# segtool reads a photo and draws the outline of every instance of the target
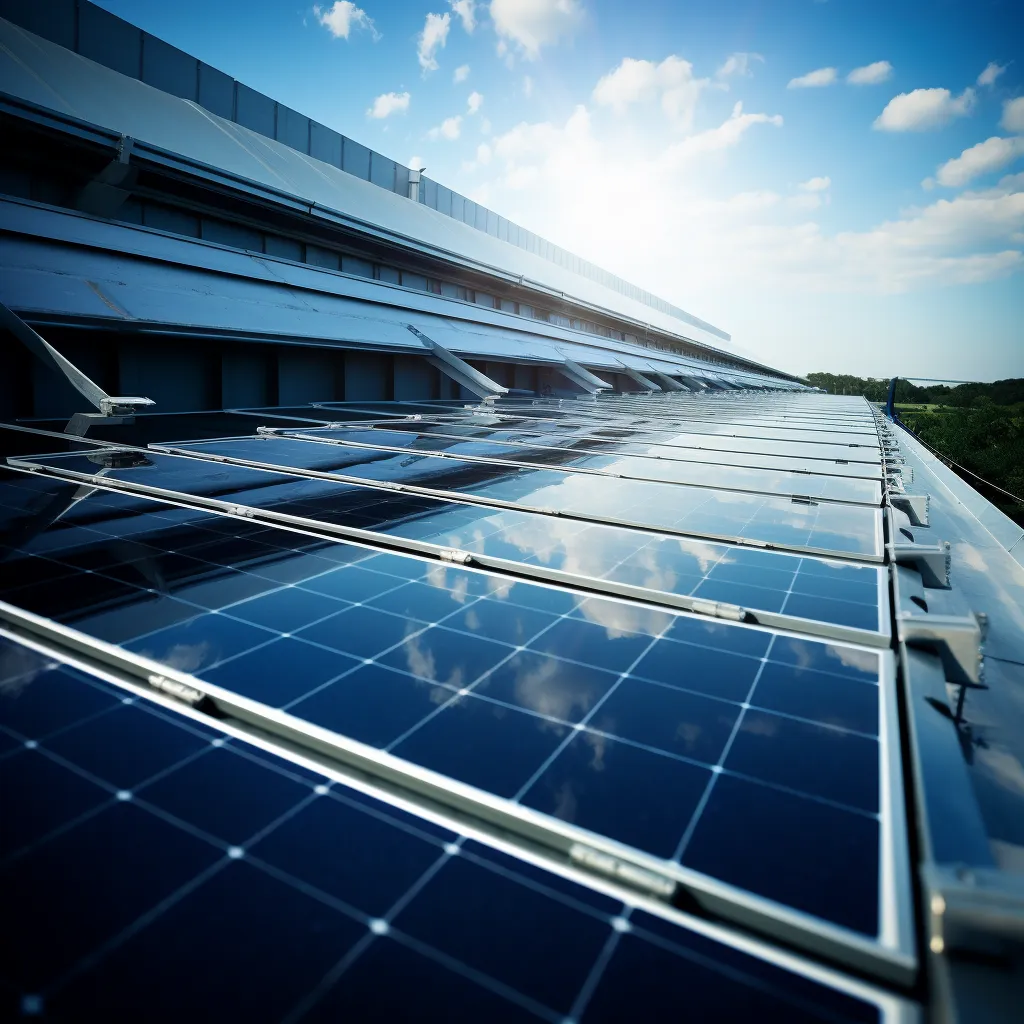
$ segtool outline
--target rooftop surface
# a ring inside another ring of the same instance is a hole
[[[16,423],[4,429],[3,684],[0,688],[0,772],[15,797],[0,879],[22,941],[3,969],[11,1002],[67,1015],[117,1015],[159,987],[171,1016],[215,1005],[221,1015],[310,1020],[369,1005],[383,1018],[466,1006],[493,1019],[606,1020],[639,1005],[659,1020],[706,1004],[722,1019],[770,1012],[789,1019],[914,1020],[923,1008],[957,1007],[962,987],[985,984],[970,1006],[998,1020],[1019,977],[1002,950],[990,963],[985,915],[959,909],[965,866],[1008,906],[1021,873],[1020,713],[1021,569],[1006,548],[910,441],[861,399],[809,394],[733,392],[465,402],[344,403],[147,418],[82,439]],[[168,951],[228,949],[255,986],[203,971],[170,984]],[[57,950],[36,911],[55,898],[75,910]],[[72,862],[94,880],[80,887],[61,873]],[[988,613],[983,667],[975,613]]]

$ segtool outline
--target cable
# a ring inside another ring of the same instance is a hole
[[[976,473],[962,466],[930,445],[919,435],[899,418],[900,425],[910,433],[926,448],[932,453],[948,464],[968,474],[994,490],[1011,498],[1019,504],[1024,505],[1024,499],[986,480]]]

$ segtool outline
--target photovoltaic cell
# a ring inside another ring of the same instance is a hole
[[[445,454],[448,458],[483,459],[576,471],[598,472],[629,479],[756,491],[767,494],[789,496],[798,493],[824,499],[877,506],[881,500],[880,484],[875,481],[806,474],[798,475],[780,468],[775,470],[644,459],[628,455],[588,453],[562,448],[541,448],[521,443],[513,446],[481,440],[460,441],[437,438],[417,439],[401,432],[367,429],[325,429],[305,431],[291,431],[279,436],[316,441],[387,447],[415,454]],[[175,448],[201,454],[266,460],[267,452],[259,440],[253,445],[234,440],[189,442]],[[349,464],[353,449],[342,449],[342,454],[325,451],[307,453],[312,457],[319,456],[322,461],[310,467],[331,471]],[[252,454],[234,454],[247,451]]]
[[[3,599],[239,694],[462,781],[870,936],[879,932],[879,654],[863,648],[815,642],[562,590],[159,505],[131,520],[118,515],[126,496],[100,493],[77,502],[74,522],[62,519],[27,544],[36,562],[57,566],[45,582],[25,582],[34,575],[18,560]],[[793,829],[768,829],[715,866],[728,806],[745,801],[777,807]],[[800,865],[798,891],[778,893],[770,857]],[[828,830],[822,840],[869,852],[852,863],[818,856],[818,829]],[[859,781],[844,788],[844,772]]]
[[[361,481],[356,485],[340,481],[334,485],[318,480],[298,492],[346,502],[352,499],[368,504],[383,498],[381,494],[353,489],[383,484],[425,487],[436,493],[503,503],[528,510],[550,511],[587,520],[625,524],[664,532],[701,534],[727,539],[736,538],[814,552],[839,553],[873,559],[881,559],[881,512],[877,508],[765,497],[740,493],[546,471],[463,464],[422,456],[366,453],[343,468],[344,476]],[[106,478],[246,503],[255,491],[266,500],[269,490],[279,483],[288,483],[288,474],[275,470],[213,464],[202,465],[192,459],[153,453],[143,465],[107,468]],[[301,469],[318,459],[307,442],[278,440],[254,443],[270,454],[265,463],[288,469]],[[92,475],[102,466],[102,455],[59,454],[31,458],[33,465]]]
[[[346,490],[344,503],[324,499],[323,494],[337,495],[337,485],[281,477],[271,486],[233,495],[238,502],[405,538],[422,540],[523,565],[639,587],[651,592],[687,596],[862,630],[888,632],[885,610],[880,605],[879,569],[675,537],[664,537],[601,524],[591,525],[514,510],[494,509],[358,489]],[[147,500],[121,495],[72,504],[75,486],[13,473],[19,484],[4,503],[11,515],[27,515],[55,501],[62,512],[60,524],[82,522],[106,536],[114,533],[123,538],[152,521],[131,510],[152,510]],[[251,479],[248,470],[216,470],[201,465],[211,481],[202,492],[224,495],[224,480]],[[183,578],[201,571],[203,564],[180,554],[172,563],[164,556],[164,572],[172,568]],[[59,570],[53,564],[33,561],[31,574],[38,583]],[[203,605],[205,589],[223,587],[198,581],[189,589],[189,600]],[[14,559],[0,571],[23,583],[32,581],[19,575],[24,559]]]

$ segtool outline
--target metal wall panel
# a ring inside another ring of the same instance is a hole
[[[334,270],[341,270],[341,259],[337,253],[307,243],[306,250],[306,262],[312,265]]]
[[[436,209],[447,216],[452,216],[452,191],[449,189],[439,184],[437,187],[437,200]]]
[[[241,83],[236,83],[236,122],[273,140],[275,134],[275,101]]]
[[[202,236],[203,240],[240,249],[259,252],[263,252],[263,236],[261,232],[238,224],[213,218],[203,217],[201,225]]]
[[[452,191],[451,196],[451,209],[450,216],[455,220],[460,221],[464,220],[465,212],[465,198],[460,194]]]
[[[337,357],[328,351],[290,348],[280,350],[278,354],[278,405],[296,405],[316,401],[329,401],[335,399],[335,365]]]
[[[125,394],[141,395],[151,398],[162,412],[190,411],[217,408],[220,402],[219,388],[214,389],[216,375],[211,372],[211,360],[217,356],[183,344],[178,339],[170,343],[151,342],[144,346],[133,343],[123,345],[119,352],[120,385]]]
[[[142,43],[142,80],[148,84],[163,91],[195,102],[198,97],[198,63],[195,58],[148,33],[144,33]]]
[[[369,182],[370,176],[370,150],[345,136],[343,142],[343,158],[342,169],[346,172]]]
[[[345,397],[350,400],[387,400],[391,398],[392,384],[391,357],[374,353],[345,352]]]
[[[369,179],[372,183],[390,191],[394,191],[395,173],[395,162],[374,151],[370,152],[370,175]]]
[[[310,155],[335,167],[342,167],[342,136],[336,132],[315,121],[310,121]]]
[[[277,112],[276,136],[277,140],[292,148],[304,153],[309,153],[310,143],[310,119],[288,107],[278,103]]]
[[[433,209],[438,209],[438,202],[439,186],[434,180],[423,177],[421,181],[422,202],[427,206]]]
[[[219,116],[230,120],[234,120],[234,104],[235,82],[231,77],[203,62],[199,62],[198,75],[198,101],[201,106]]]
[[[437,393],[437,383],[438,371],[421,357],[409,356],[394,356],[393,361],[393,398],[398,401],[422,400],[434,398]]]
[[[276,235],[266,235],[264,239],[264,250],[266,254],[280,258],[300,262],[304,262],[304,248],[303,243]]]
[[[92,4],[83,4],[79,11],[78,51],[84,56],[118,72],[136,79],[141,77],[142,51],[142,34],[141,30],[107,11]]]
[[[1,0],[0,5],[0,16],[5,18],[33,33],[69,49],[75,49],[75,36],[76,0],[28,0]]]
[[[409,193],[409,182],[410,172],[409,168],[396,162],[394,173],[394,190],[397,195],[407,197]]]
[[[268,354],[256,346],[234,348],[222,354],[222,403],[224,408],[260,407],[276,403],[276,397],[270,394],[271,371],[268,361]]]
[[[374,278],[373,264],[366,260],[355,257],[344,255],[341,259],[341,270],[346,273],[369,278]]]
[[[142,208],[142,222],[145,226],[196,238],[200,237],[200,218],[185,211],[146,201]]]

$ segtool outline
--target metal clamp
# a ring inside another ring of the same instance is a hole
[[[911,542],[893,541],[886,546],[891,561],[899,565],[910,566],[918,570],[926,587],[950,589],[950,572],[951,558],[949,542],[943,541],[933,544],[920,544]]]
[[[926,909],[929,926],[929,948],[935,955],[962,952],[1003,956],[1015,951],[1019,955],[1024,949],[1024,877],[992,868],[938,865],[922,866],[922,877],[927,895]]]
[[[901,488],[894,493],[890,492],[889,499],[891,504],[905,513],[913,525],[925,527],[929,526],[930,495],[926,494],[910,494],[903,490],[901,482]]]

